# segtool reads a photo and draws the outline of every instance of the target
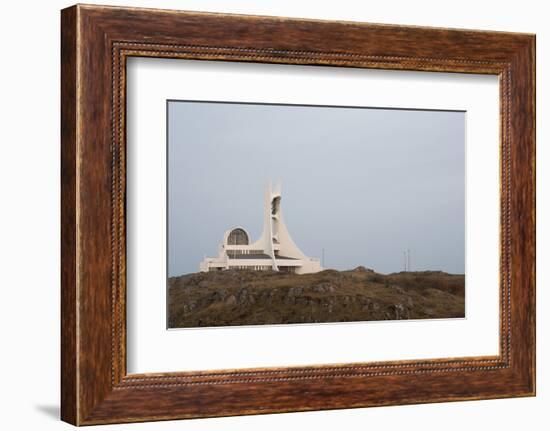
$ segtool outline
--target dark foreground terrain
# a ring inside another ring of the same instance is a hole
[[[266,271],[231,270],[218,272],[196,273],[170,278],[168,283],[169,328],[300,323],[337,322],[464,317],[464,275],[454,275],[437,271],[415,272],[405,272],[383,275],[361,267],[347,271],[327,270],[313,274],[297,275]]]

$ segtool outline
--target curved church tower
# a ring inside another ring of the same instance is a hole
[[[300,274],[319,272],[322,268],[319,259],[306,256],[293,241],[284,222],[281,209],[281,187],[272,188],[270,183],[266,188],[264,198],[264,219],[262,235],[257,241],[251,244],[249,242],[249,236],[244,228],[238,226],[225,232],[223,243],[219,246],[219,255],[215,258],[205,258],[200,265],[200,271],[213,271],[231,269],[271,270],[289,272]]]

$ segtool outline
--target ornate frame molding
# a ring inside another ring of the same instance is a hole
[[[62,419],[74,424],[89,424],[382,405],[533,395],[535,378],[534,273],[535,210],[534,171],[534,35],[360,24],[78,5],[62,11]],[[500,76],[501,132],[501,211],[500,354],[496,356],[301,367],[126,375],[125,197],[126,59],[132,56],[234,61],[491,74]],[[309,35],[317,35],[322,42],[300,42]],[[257,28],[270,28],[257,37]],[[249,399],[249,393],[258,393],[257,399]],[[322,36],[338,34],[339,38]]]

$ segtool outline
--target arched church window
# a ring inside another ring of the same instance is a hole
[[[231,231],[228,237],[227,242],[228,245],[248,245],[249,243],[248,235],[247,234],[244,230],[240,228],[236,228]]]

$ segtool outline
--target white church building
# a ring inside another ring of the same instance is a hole
[[[264,223],[262,235],[257,241],[250,243],[249,235],[244,228],[239,226],[226,231],[217,257],[206,257],[200,264],[200,271],[205,272],[233,269],[270,270],[300,274],[319,272],[322,268],[319,259],[306,256],[297,246],[292,239],[283,220],[281,209],[281,189],[280,185],[273,190],[270,183],[266,188],[264,202]]]

